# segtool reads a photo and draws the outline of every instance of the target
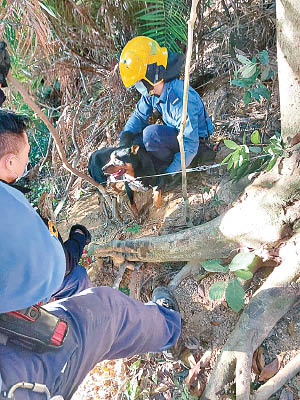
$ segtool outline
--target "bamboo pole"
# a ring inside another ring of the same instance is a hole
[[[192,226],[190,216],[190,212],[187,191],[187,181],[185,161],[185,157],[183,139],[184,132],[186,123],[187,113],[188,96],[189,84],[190,68],[192,52],[193,44],[193,31],[196,18],[196,10],[199,0],[193,0],[192,3],[189,21],[188,22],[188,41],[186,59],[185,67],[184,88],[183,105],[182,120],[178,137],[176,138],[178,139],[181,156],[182,182],[182,190],[184,199],[185,207],[185,211],[186,223],[188,226]]]

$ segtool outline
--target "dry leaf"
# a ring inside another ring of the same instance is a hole
[[[210,324],[214,326],[219,326],[221,323],[222,322],[214,321],[210,321]]]
[[[201,368],[200,363],[201,359],[194,367],[189,370],[189,373],[185,380],[185,383],[188,387],[188,389],[191,385],[196,379],[199,373]]]
[[[278,371],[280,367],[283,356],[282,355],[278,355],[273,361],[265,366],[261,372],[261,373],[259,376],[259,381],[264,381],[269,379],[275,375]]]
[[[206,221],[210,221],[211,217],[209,212],[207,212],[209,211],[205,212],[205,217]]]
[[[198,379],[189,389],[190,394],[195,397],[200,398],[205,388],[206,384],[206,378],[202,376],[198,378]]]
[[[259,372],[261,372],[265,366],[265,360],[263,352],[264,354],[264,348],[260,346],[257,350],[257,359],[256,359],[258,370],[259,368]]]
[[[294,336],[295,334],[294,326],[295,328],[295,326],[293,321],[290,321],[288,325],[288,332],[290,336]]]
[[[186,367],[191,368],[192,368],[197,364],[194,357],[190,351],[190,350],[186,348],[181,354],[180,356],[180,360],[183,362]]]
[[[200,364],[200,368],[203,369],[207,367],[211,358],[212,354],[212,351],[211,350],[207,350],[203,355],[200,360],[199,362]]]
[[[252,371],[257,375],[261,374],[260,373],[260,370],[258,368],[257,363],[256,359],[257,361],[257,355],[258,349],[256,350],[255,351],[253,355],[252,364]]]

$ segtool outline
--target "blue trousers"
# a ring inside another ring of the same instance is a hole
[[[47,386],[52,396],[61,394],[65,400],[70,400],[80,383],[97,362],[109,359],[117,359],[147,352],[157,352],[169,348],[176,342],[181,330],[181,321],[179,313],[151,303],[144,304],[131,298],[116,290],[109,287],[94,287],[78,292],[81,288],[90,286],[89,280],[83,267],[78,266],[67,277],[60,290],[56,294],[57,298],[63,293],[71,293],[72,286],[77,293],[70,297],[47,304],[45,308],[68,322],[69,332],[61,349],[42,353],[36,353],[20,348],[0,345],[0,371],[2,378],[2,393],[8,391],[12,385],[20,381],[41,383]],[[15,400],[45,400],[45,395],[32,392],[26,389],[18,389],[15,393]],[[79,279],[83,280],[79,286],[73,283]]]
[[[153,124],[148,126],[143,130],[142,134],[135,136],[133,143],[135,144],[144,145],[145,148],[151,155],[169,165],[173,161],[174,155],[180,151],[178,142],[177,138],[178,134],[178,129],[170,127],[166,125]]]

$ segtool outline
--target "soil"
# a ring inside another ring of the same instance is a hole
[[[218,281],[230,278],[221,274],[205,274],[204,270],[197,275],[188,277],[174,291],[184,320],[182,335],[187,350],[183,357],[184,362],[174,364],[165,362],[161,356],[147,355],[125,360],[105,361],[97,365],[85,380],[71,400],[110,399],[190,399],[194,397],[183,397],[184,379],[190,370],[201,358],[205,354],[209,359],[205,368],[198,377],[198,389],[191,386],[188,396],[199,395],[229,334],[233,329],[240,315],[229,308],[224,298],[217,301],[210,300],[208,294],[210,286]],[[141,211],[138,221],[134,220],[126,207],[120,206],[123,223],[116,224],[107,219],[98,203],[98,195],[91,190],[87,191],[67,212],[64,219],[58,224],[61,234],[66,237],[69,229],[74,223],[84,224],[91,232],[95,243],[102,243],[115,239],[136,238],[148,235],[161,235],[183,229],[185,225],[184,211],[181,187],[164,195],[162,208],[157,209],[152,205],[151,193],[139,194],[137,204]],[[210,172],[195,173],[189,177],[188,190],[192,220],[195,225],[208,221],[218,215],[221,210],[229,206],[221,198],[228,199],[228,194],[222,192],[220,182],[224,182],[224,167]],[[271,363],[278,355],[283,357],[282,366],[296,355],[300,346],[300,305],[296,305],[276,326],[262,345],[266,364]],[[174,275],[183,267],[185,263],[145,263],[140,270],[137,281],[139,286],[140,300],[145,302],[150,300],[153,288],[159,285],[167,285]],[[118,272],[109,258],[97,259],[91,255],[91,265],[87,265],[87,260],[83,260],[95,285],[113,285]],[[263,282],[270,271],[260,271],[255,276],[246,292],[245,305],[249,302],[250,297]],[[128,294],[133,271],[126,270],[119,289]],[[299,398],[298,394],[299,376],[286,385],[291,390],[295,399]],[[234,398],[233,388],[227,387],[219,399]],[[257,376],[253,375],[253,381],[258,385]],[[271,398],[279,399],[280,392]],[[136,390],[135,395],[129,394]],[[135,368],[138,362],[140,368]],[[136,389],[131,388],[136,384]]]
[[[210,300],[208,294],[210,286],[215,282],[230,278],[221,274],[212,273],[208,274],[203,270],[197,275],[186,278],[175,290],[184,323],[182,335],[186,349],[181,362],[173,363],[165,362],[161,354],[149,354],[124,360],[104,361],[96,365],[79,388],[71,400],[112,399],[182,399],[191,400],[199,397],[211,372],[219,353],[238,320],[240,313],[236,313],[229,308],[224,298],[217,301]],[[180,230],[185,228],[184,204],[180,187],[164,195],[162,207],[156,209],[153,204],[151,191],[137,194],[136,199],[139,215],[138,219],[134,218],[123,201],[119,198],[119,208],[123,222],[114,222],[107,217],[94,189],[83,185],[81,197],[60,214],[59,229],[63,237],[67,237],[70,227],[76,223],[84,224],[91,232],[94,244],[100,244],[116,239],[137,238],[150,235],[162,235]],[[257,128],[265,127],[266,137],[273,135],[278,128],[278,92],[274,90],[267,117],[264,106],[249,104],[246,118],[240,89],[230,88],[230,93],[224,97],[224,88],[220,83],[215,90],[211,90],[204,99],[208,105],[209,112],[217,115],[213,140],[218,141],[220,136],[237,141],[246,133],[247,137]],[[206,172],[193,172],[188,175],[188,192],[192,221],[194,225],[199,225],[214,218],[229,207],[234,200],[234,187],[226,185],[229,179],[225,167],[219,167]],[[300,351],[300,304],[298,304],[273,328],[269,336],[262,344],[266,365],[280,355],[282,367]],[[167,285],[185,263],[144,263],[137,276],[138,298],[145,302],[150,300],[153,288],[159,285]],[[104,285],[112,286],[119,272],[108,257],[96,259],[93,255],[92,245],[89,246],[90,264],[85,257],[82,262],[86,267],[91,278],[96,286]],[[246,291],[245,305],[264,281],[270,271],[260,269],[255,275]],[[279,399],[283,389],[290,392],[290,397],[285,398],[300,399],[300,374],[285,385],[272,399]],[[184,382],[189,372],[200,359],[204,366],[188,389]],[[119,289],[129,295],[132,271],[126,270]],[[234,399],[234,386],[227,386],[219,399]],[[222,144],[215,163],[220,163],[229,152]],[[262,382],[258,382],[258,376],[253,373],[253,384],[256,389]],[[223,95],[224,99],[215,111],[214,106]],[[273,121],[271,126],[267,121]]]

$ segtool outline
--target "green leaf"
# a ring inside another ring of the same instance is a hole
[[[260,100],[260,95],[256,92],[256,88],[250,91],[252,97],[259,102]]]
[[[269,58],[268,51],[266,50],[264,50],[260,52],[259,55],[260,62],[265,65],[269,63]]]
[[[247,269],[253,262],[255,258],[255,254],[251,253],[241,252],[234,257],[229,265],[230,272],[231,271],[235,271],[241,269]]]
[[[233,165],[234,161],[233,156],[232,155],[235,153],[231,154],[232,157],[230,159],[228,162],[227,166],[227,170],[231,169]]]
[[[226,266],[222,266],[220,263],[221,260],[219,259],[212,259],[214,260],[209,260],[201,262],[200,263],[205,270],[211,272],[228,272],[228,267]]]
[[[225,164],[232,156],[232,153],[229,154],[222,160],[221,165]]]
[[[267,80],[271,78],[273,74],[273,71],[270,66],[262,66],[261,70],[261,74],[260,77],[262,81],[263,81]]]
[[[257,69],[256,64],[250,64],[241,68],[240,71],[242,78],[249,78],[253,76],[256,72]]]
[[[252,272],[251,271],[240,269],[242,270],[238,270],[234,272],[237,277],[242,279],[245,280],[251,279],[253,276]]]
[[[278,158],[278,156],[275,156],[275,157],[271,159],[266,169],[267,172],[269,172],[274,166],[275,165]]]
[[[244,290],[239,281],[235,278],[236,279],[231,279],[228,283],[228,285],[225,292],[225,297],[228,304],[232,309],[236,312],[240,311],[244,304],[245,291]]]
[[[212,284],[209,290],[209,298],[212,300],[216,300],[222,297],[224,294],[226,287],[227,283],[223,281],[222,281]]]
[[[255,130],[251,135],[250,139],[253,144],[260,144],[260,136],[258,130]]]
[[[250,151],[254,153],[258,154],[262,152],[262,149],[260,147],[254,146],[249,146]]]
[[[245,105],[248,105],[251,101],[252,96],[251,95],[250,91],[246,91],[244,95],[244,96],[243,100]]]
[[[234,150],[239,148],[239,145],[233,141],[231,140],[224,140],[224,143],[227,148],[232,149]]]
[[[247,83],[249,82],[245,80],[247,79],[233,79],[235,80],[231,80],[230,83],[232,85],[239,86],[237,87],[250,88],[248,87],[252,84]]]
[[[239,61],[243,64],[251,64],[251,61],[246,57],[242,55],[238,54],[236,56],[238,60]]]

